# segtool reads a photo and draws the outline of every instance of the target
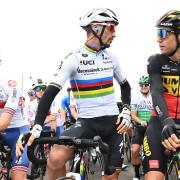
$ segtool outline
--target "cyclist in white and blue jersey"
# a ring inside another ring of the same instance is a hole
[[[29,165],[29,161],[27,157],[27,148],[25,148],[22,155],[20,159],[18,160],[16,156],[16,143],[20,135],[24,133],[29,131],[29,126],[28,121],[24,119],[23,114],[23,107],[24,109],[22,95],[20,84],[16,81],[11,79],[7,79],[7,80],[1,77],[0,82],[0,130],[4,135],[4,145],[8,146],[11,150],[12,161],[11,162],[12,167],[11,170],[11,178],[14,180],[26,180],[27,178],[27,173]]]
[[[101,178],[105,179],[118,180],[119,170],[121,168],[123,160],[123,143],[122,134],[129,128],[131,121],[129,104],[130,106],[130,85],[122,73],[118,58],[105,49],[111,46],[111,44],[116,35],[115,33],[116,27],[119,23],[116,15],[112,10],[100,8],[101,9],[93,9],[80,19],[80,25],[87,33],[87,42],[79,49],[69,54],[61,64],[55,77],[52,83],[49,84],[44,95],[40,100],[34,126],[31,132],[32,134],[28,142],[28,146],[33,142],[34,138],[38,138],[42,129],[43,123],[53,100],[57,94],[62,88],[69,78],[73,94],[77,104],[78,118],[75,124],[63,132],[63,135],[71,136],[79,138],[92,138],[97,135],[100,135],[103,141],[110,145],[110,154],[107,165],[108,167],[113,166],[117,171],[113,172],[109,172],[107,168],[106,175]],[[73,148],[58,145],[52,147],[47,165],[48,177],[53,180],[65,175],[65,164],[72,156],[73,152]],[[124,105],[121,113],[119,113],[115,97],[113,82],[113,78],[119,83],[121,90],[121,98]],[[22,144],[19,140],[17,154],[21,155]]]

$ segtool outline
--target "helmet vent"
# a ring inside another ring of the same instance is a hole
[[[91,12],[87,17],[89,17],[93,14]]]
[[[106,17],[111,17],[107,14],[105,13],[101,13],[98,15]]]

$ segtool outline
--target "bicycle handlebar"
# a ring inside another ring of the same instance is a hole
[[[39,164],[45,164],[47,160],[47,158],[46,157],[39,159],[41,158],[36,157],[35,153],[34,155],[34,150],[36,146],[41,145],[46,145],[44,144],[52,145],[56,144],[60,145],[73,146],[77,149],[86,149],[91,148],[89,147],[95,148],[99,146],[100,150],[104,153],[108,153],[109,151],[109,147],[106,143],[102,142],[101,138],[98,136],[96,136],[92,139],[81,139],[73,137],[63,136],[58,137],[60,138],[56,137],[41,137],[37,139],[35,139],[32,145],[28,147],[27,152],[28,157],[31,162]]]

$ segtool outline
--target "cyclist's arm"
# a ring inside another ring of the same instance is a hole
[[[66,120],[67,114],[67,110],[65,100],[65,98],[63,98],[61,104],[60,112],[61,114],[62,121],[65,122]]]
[[[148,60],[149,63],[147,67],[150,81],[150,88],[153,104],[154,108],[156,112],[156,113],[161,120],[163,120],[169,117],[169,115],[166,103],[164,96],[164,89],[162,83],[161,75],[160,74],[161,70],[160,69],[161,65],[159,60],[157,56],[151,56]]]
[[[60,91],[61,87],[58,85],[54,83],[50,83],[47,88],[44,94],[39,103],[36,116],[35,119],[35,124],[39,124],[39,125],[43,126],[45,120],[47,115],[48,115],[48,114],[51,104],[58,93]]]
[[[0,131],[2,131],[6,129],[10,123],[13,116],[13,115],[5,112],[1,114],[0,119]]]
[[[77,120],[78,116],[78,112],[77,114],[76,107],[74,106],[70,106],[70,109],[72,117],[76,120]]]
[[[131,116],[133,121],[138,124],[141,124],[141,120],[137,115],[137,110],[131,110]]]
[[[59,110],[61,117],[62,121],[65,122],[66,122],[66,120],[67,112],[61,108]]]
[[[8,89],[6,93],[8,93],[8,98],[3,110],[3,111],[0,116],[0,131],[2,131],[6,129],[9,125],[13,117],[16,112],[17,108],[18,109],[20,97],[21,96],[21,92],[18,85],[17,86],[17,82],[13,81],[12,86],[8,85]]]
[[[71,54],[65,58],[62,64],[62,61],[57,72],[53,78],[54,78],[53,83],[50,83],[47,88],[44,94],[39,103],[37,113],[35,119],[35,124],[38,124],[42,126],[50,108],[51,104],[55,97],[61,89],[62,87],[68,79],[69,78],[70,78],[72,74],[76,72],[78,66],[77,59],[73,54]]]
[[[124,105],[125,104],[130,105],[131,99],[131,88],[129,82],[126,80],[122,81],[124,82],[118,83],[120,84],[121,92],[121,99]]]
[[[53,114],[49,115],[49,117],[51,129],[52,130],[56,132],[57,124],[57,117],[56,119],[57,114]]]

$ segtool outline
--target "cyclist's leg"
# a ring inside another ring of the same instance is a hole
[[[119,177],[120,170],[122,166],[123,160],[124,147],[123,146],[123,134],[118,134],[116,128],[117,128],[116,124],[117,116],[111,116],[107,117],[103,120],[105,125],[107,126],[103,126],[103,132],[102,137],[104,137],[103,140],[105,142],[109,145],[110,149],[110,151],[108,163],[107,165],[110,167],[111,166],[116,168],[116,171],[111,175],[106,175],[101,179],[106,180],[118,180],[118,175]]]
[[[16,143],[20,134],[24,133],[29,131],[29,126],[23,126],[23,127],[7,129],[6,131],[7,133],[7,142],[9,145],[11,149],[12,155],[12,169],[11,178],[14,180],[19,180],[19,179],[23,180],[27,179],[27,173],[29,165],[29,161],[27,155],[27,147],[25,147],[22,155],[18,162],[15,161],[17,161],[16,152]]]
[[[65,176],[66,172],[66,168],[65,166],[66,162],[70,159],[73,154],[73,148],[67,147],[66,146],[54,145],[51,149],[48,159],[47,163],[47,167],[48,179],[54,180],[59,177]]]
[[[145,180],[163,180],[166,169],[167,163],[167,159],[165,155],[164,154],[164,149],[161,143],[161,136],[162,126],[160,120],[153,117],[150,121],[146,130],[143,142],[144,153],[145,157],[143,161],[143,165],[145,174]]]
[[[143,142],[144,135],[145,131],[146,128],[142,127],[135,127],[134,132],[134,134],[132,138],[131,152],[132,164],[134,168],[135,173],[135,177],[138,178],[140,178],[140,174],[139,170],[141,162],[140,159],[140,154],[139,156],[140,150],[140,148]]]
[[[50,154],[48,158],[47,165],[48,178],[52,180],[54,180],[58,178],[59,177],[65,176],[66,170],[65,165],[68,160],[70,160],[73,154],[73,149],[69,147],[54,145],[51,149]],[[85,138],[90,137],[88,138],[94,137],[94,134],[91,134],[91,130],[89,129],[87,125],[85,125],[84,121],[82,121],[78,120],[77,123],[72,126],[64,131],[62,134],[62,136],[70,136],[80,138]]]

